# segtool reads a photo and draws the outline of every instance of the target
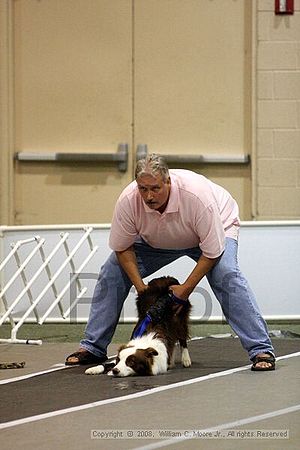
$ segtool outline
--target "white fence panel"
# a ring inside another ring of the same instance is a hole
[[[280,222],[243,222],[240,233],[239,258],[241,268],[255,293],[262,313],[266,319],[281,320],[300,320],[300,221],[282,221]],[[87,322],[91,299],[100,268],[110,253],[108,242],[110,228],[109,224],[105,225],[93,224],[90,237],[99,250],[96,257],[88,259],[84,268],[80,266],[92,251],[89,245],[82,245],[73,258],[74,266],[80,268],[81,274],[74,284],[69,281],[75,268],[68,264],[62,268],[60,277],[54,282],[58,293],[65,289],[63,298],[58,301],[52,289],[48,290],[47,294],[39,304],[39,323],[46,321],[64,321]],[[48,264],[52,277],[58,267],[62,267],[68,255],[82,237],[82,225],[65,225],[61,226],[35,227],[0,227],[2,247],[2,261],[11,251],[10,244],[21,239],[29,239],[38,234],[45,242],[42,247],[46,256],[57,244],[57,237],[61,232],[68,233],[68,251],[63,245]],[[221,309],[206,280],[203,280],[192,295],[192,320],[203,321],[223,321]],[[182,282],[194,266],[194,262],[184,257],[155,273],[150,278],[163,275],[173,275]],[[122,322],[136,321],[135,293],[133,288],[124,305],[120,320]],[[14,308],[14,319],[17,321],[25,315],[27,321],[36,321],[33,307],[28,314],[28,298],[23,297]],[[50,279],[44,269],[31,288],[33,298],[37,299]],[[10,303],[24,287],[21,277],[17,277],[13,285],[5,293],[5,299]],[[1,284],[3,290],[4,280],[8,280],[16,273],[16,263],[11,258],[0,273],[2,277]],[[34,265],[26,267],[26,276],[28,280],[35,276],[42,262],[40,257]],[[25,253],[26,246],[22,246],[18,252],[22,262],[29,252]],[[64,315],[58,307],[61,302]],[[81,283],[86,287],[82,290]]]
[[[94,246],[91,237],[93,227],[84,227],[74,244],[71,250],[67,242],[70,236],[70,232],[56,233],[55,242],[48,242],[48,250],[45,250],[47,239],[36,236],[19,240],[15,243],[10,242],[11,250],[0,265],[1,282],[0,287],[0,298],[2,302],[2,314],[0,318],[0,326],[9,319],[11,326],[11,337],[7,339],[0,339],[1,342],[41,344],[41,341],[25,340],[17,339],[17,332],[27,319],[33,319],[41,325],[54,309],[64,320],[68,317],[79,301],[87,291],[87,287],[82,287],[79,277],[98,249],[98,246]],[[70,294],[74,285],[76,286],[75,295],[71,299]]]

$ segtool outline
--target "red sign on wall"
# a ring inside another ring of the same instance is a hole
[[[293,14],[294,12],[294,0],[275,0],[275,14]]]

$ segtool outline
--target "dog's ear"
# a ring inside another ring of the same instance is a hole
[[[133,347],[126,344],[122,344],[118,349],[118,353],[119,353],[123,350],[127,348],[129,348]]]
[[[168,286],[177,285],[179,285],[180,284],[178,280],[176,278],[169,276],[167,277],[166,278],[166,282]]]
[[[124,349],[126,348],[126,344],[122,344],[118,349],[118,352],[120,352]]]
[[[178,280],[173,277],[167,276],[168,277],[164,276],[163,277],[152,279],[148,284],[149,287],[151,288],[155,288],[163,290],[167,290],[168,287],[172,285],[178,285],[180,284]]]
[[[158,354],[158,353],[154,348],[150,347],[149,346],[146,350],[145,348],[145,356],[148,357],[157,356]]]

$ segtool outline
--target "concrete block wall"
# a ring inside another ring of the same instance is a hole
[[[300,218],[300,0],[294,0],[295,11],[294,15],[274,15],[274,0],[257,0],[257,41],[256,80],[257,84],[256,125],[256,134],[257,138],[256,147],[256,181],[257,185],[256,218],[260,220],[295,219]]]

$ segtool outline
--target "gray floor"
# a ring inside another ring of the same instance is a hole
[[[69,410],[64,414],[52,415],[38,419],[36,416],[32,422],[20,423],[8,428],[1,429],[1,439],[7,448],[27,450],[37,447],[41,450],[64,449],[152,449],[156,448],[189,449],[248,449],[252,448],[277,450],[288,449],[298,449],[300,440],[300,409],[293,411],[289,408],[300,405],[300,360],[299,356],[278,360],[277,371],[266,373],[254,373],[244,367],[209,377],[200,378],[190,384],[184,382],[176,386],[164,386],[160,392],[141,392],[140,395],[130,397],[126,396],[116,400]],[[26,360],[26,365],[24,369],[0,371],[0,381],[58,367],[68,353],[75,350],[74,343],[46,343],[40,346],[1,345],[1,360]],[[110,430],[114,432],[124,430],[139,430],[154,433],[166,430],[184,431],[204,430],[215,427],[221,433],[221,437],[212,439],[185,439],[177,442],[169,439],[91,439],[91,430]],[[262,430],[288,430],[290,439],[257,439],[243,438],[235,433],[240,430],[256,433]],[[115,354],[116,345],[111,345],[110,354]],[[270,413],[270,417],[264,418],[265,413]],[[238,422],[246,418],[246,422]]]

